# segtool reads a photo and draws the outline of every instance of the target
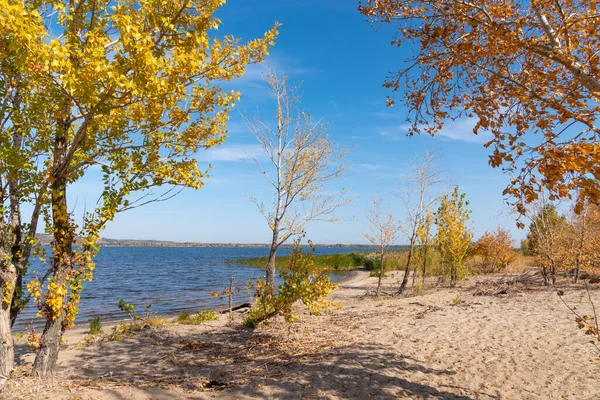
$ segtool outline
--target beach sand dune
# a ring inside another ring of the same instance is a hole
[[[303,314],[300,322],[288,326],[278,319],[253,331],[239,327],[240,314],[236,315],[236,324],[228,324],[226,317],[200,326],[170,326],[150,329],[133,338],[82,348],[71,347],[61,353],[60,366],[54,386],[25,378],[10,383],[4,398],[155,399],[249,399],[253,398],[302,399],[600,399],[598,350],[575,324],[573,315],[564,305],[555,290],[537,286],[513,285],[502,291],[501,278],[480,278],[464,281],[459,288],[433,288],[418,296],[375,299],[364,295],[375,288],[376,279],[359,270],[335,292],[333,298],[343,306],[330,315],[314,316]],[[565,300],[583,313],[591,311],[586,291],[580,287],[564,285]],[[385,292],[393,292],[395,277],[386,280]],[[590,296],[600,305],[600,292],[592,287]],[[67,340],[73,345],[82,336],[75,331]]]

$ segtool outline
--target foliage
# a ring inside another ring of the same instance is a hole
[[[114,325],[109,333],[98,338],[94,343],[102,343],[121,340],[124,338],[133,336],[142,331],[148,327],[161,326],[166,323],[166,318],[153,316],[146,319],[140,319],[129,322],[124,322],[122,321]]]
[[[500,227],[494,232],[486,231],[482,237],[476,242],[470,252],[471,255],[479,257],[480,260],[477,266],[477,272],[484,273],[495,273],[504,270],[513,262],[518,258],[518,253],[514,250],[515,244],[508,231]]]
[[[314,255],[314,265],[319,269],[325,271],[342,271],[360,268],[365,268],[369,270],[379,270],[379,262],[374,252],[351,252],[349,253],[344,253],[325,255]],[[391,250],[388,257],[385,261],[384,269],[389,270],[397,268],[401,261],[405,256],[406,250]],[[244,258],[227,261],[231,264],[236,264],[262,268],[266,265],[268,258],[264,257],[256,257],[254,258]],[[290,262],[291,256],[279,256],[276,260],[276,268],[280,270],[285,270]]]
[[[595,346],[597,350],[600,350],[600,326],[596,309],[594,302],[593,303],[587,283],[585,287],[587,293],[588,301],[591,308],[591,314],[589,315],[580,313],[577,309],[577,307],[573,307],[568,305],[564,298],[564,292],[558,289],[557,293],[563,303],[575,317],[575,321],[579,329],[583,330],[585,334],[594,337],[590,342]]]
[[[248,64],[263,61],[277,34],[277,25],[265,33],[264,37],[244,44],[234,37],[210,38],[221,22],[214,15],[224,2],[212,0],[177,0],[159,3],[126,0],[115,3],[105,1],[43,2],[0,0],[0,65],[2,98],[12,99],[10,110],[2,107],[0,134],[0,178],[10,177],[18,186],[14,191],[17,203],[32,203],[35,212],[44,216],[46,232],[52,235],[51,283],[44,287],[41,279],[37,286],[42,295],[36,296],[41,314],[48,320],[34,368],[37,375],[46,376],[54,369],[58,352],[58,334],[73,325],[84,282],[92,280],[99,233],[120,212],[155,201],[165,200],[177,193],[179,187],[200,188],[207,175],[193,158],[197,152],[221,144],[225,139],[229,112],[240,96],[237,92],[224,92],[218,85],[242,76]],[[68,189],[94,166],[100,167],[101,176],[99,200],[84,217],[80,227],[74,223],[67,200]],[[81,247],[73,247],[77,236],[81,237]],[[151,190],[162,186],[171,187],[157,193]],[[11,216],[19,217],[18,211],[11,211]]]
[[[534,255],[536,260],[536,264],[541,267],[545,285],[549,283],[549,277],[553,285],[556,281],[557,269],[566,261],[565,257],[564,246],[565,245],[563,232],[568,230],[568,223],[565,217],[559,214],[555,205],[546,202],[544,193],[540,199],[530,205],[526,215],[531,220],[527,237],[528,252]]]
[[[123,298],[119,298],[118,303],[118,308],[129,315],[131,319],[138,319],[135,316],[136,305],[131,303],[126,303]]]
[[[89,325],[89,334],[91,335],[95,335],[101,332],[102,330],[102,325],[99,317],[95,317],[90,320]]]
[[[216,320],[218,319],[214,311],[210,310],[199,310],[196,314],[192,315],[188,312],[184,312],[179,314],[177,318],[177,322],[181,324],[188,325],[199,325],[205,322]]]
[[[152,315],[150,311],[152,304],[148,304],[145,306],[144,315],[140,316],[139,314],[135,313],[136,305],[132,303],[126,303],[123,298],[119,298],[118,303],[118,308],[122,311],[128,314],[131,319],[136,320],[148,320]]]
[[[324,191],[324,185],[342,176],[348,166],[340,163],[347,152],[341,146],[332,142],[326,132],[327,125],[319,121],[314,122],[308,113],[300,110],[298,88],[289,87],[286,76],[278,76],[270,72],[266,79],[267,85],[276,100],[276,117],[273,124],[263,121],[258,114],[252,119],[245,117],[246,124],[265,153],[269,162],[265,165],[254,159],[260,173],[264,175],[272,188],[271,202],[267,205],[254,197],[252,199],[265,219],[272,233],[269,258],[266,268],[266,281],[268,285],[274,286],[276,253],[279,247],[291,238],[302,234],[307,223],[311,221],[338,221],[333,212],[350,202],[345,191],[338,192]]]
[[[458,293],[453,299],[450,304],[450,305],[455,306],[457,306],[463,303],[464,301],[461,297],[460,293],[459,295]]]
[[[468,223],[471,211],[467,209],[469,202],[465,200],[465,194],[459,194],[459,189],[456,185],[451,195],[446,195],[442,198],[440,206],[436,214],[437,238],[437,243],[447,275],[450,279],[450,286],[454,286],[460,278],[465,276],[467,272],[464,261],[470,246],[473,234]]]
[[[431,272],[432,266],[439,264],[434,258],[437,252],[434,245],[435,239],[434,235],[432,233],[432,227],[434,220],[434,213],[430,210],[422,216],[417,227],[416,234],[416,243],[418,247],[415,256],[415,264],[416,266],[420,265],[421,278],[421,286],[424,286],[426,277],[428,272]],[[416,277],[417,269],[415,266],[415,274],[413,278],[413,291]]]
[[[525,214],[524,204],[536,200],[542,187],[550,191],[550,200],[571,196],[573,189],[578,189],[576,207],[579,212],[586,198],[597,204],[600,200],[600,129],[595,123],[600,110],[600,58],[596,56],[600,45],[598,31],[600,24],[596,1],[588,0],[530,1],[500,0],[458,1],[452,0],[365,0],[358,9],[374,23],[391,23],[398,27],[392,44],[397,47],[410,46],[416,50],[415,55],[405,60],[405,67],[388,78],[384,86],[402,93],[404,102],[409,111],[410,134],[423,132],[434,134],[441,130],[445,121],[460,118],[473,118],[474,134],[489,132],[493,135],[486,146],[494,149],[489,162],[494,167],[501,166],[515,176],[504,193],[514,197],[519,212]],[[393,105],[395,100],[389,97],[388,104]]]
[[[427,237],[423,231],[431,221],[429,220],[431,211],[435,203],[439,201],[440,196],[430,193],[444,180],[440,177],[443,172],[439,171],[435,163],[437,157],[434,153],[427,151],[425,156],[419,158],[411,167],[411,174],[409,174],[406,187],[402,192],[396,195],[402,199],[406,215],[405,222],[401,227],[408,239],[409,246],[408,255],[401,283],[398,290],[399,294],[403,293],[407,286],[410,272],[412,266],[413,274],[412,287],[415,283],[418,263],[414,261],[415,255],[415,246],[419,240],[420,243]],[[423,245],[421,259],[426,260],[427,249],[428,243]],[[423,263],[421,267],[425,268],[427,264]]]
[[[589,202],[584,204],[579,214],[572,208],[567,218],[568,224],[567,229],[559,231],[560,244],[564,249],[565,266],[567,266],[573,270],[573,278],[576,283],[581,271],[598,274],[600,270],[600,207]]]
[[[314,263],[314,249],[309,241],[312,251],[306,252],[300,247],[300,237],[296,241],[286,269],[279,272],[283,280],[276,293],[273,286],[269,285],[261,277],[256,283],[255,289],[256,301],[244,319],[244,325],[252,328],[267,321],[276,315],[282,315],[287,323],[293,322],[300,317],[292,311],[293,305],[299,301],[306,307],[311,314],[316,315],[330,311],[335,304],[326,298],[336,287],[325,272],[316,267]]]
[[[30,350],[34,351],[34,352],[38,350],[40,346],[40,339],[34,328],[28,326],[27,328],[28,334],[27,339],[27,343]]]

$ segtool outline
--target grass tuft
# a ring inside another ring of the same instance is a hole
[[[216,320],[218,319],[214,311],[208,310],[200,310],[195,314],[191,314],[187,312],[180,313],[177,318],[177,322],[181,324],[188,325],[199,325],[206,322]]]

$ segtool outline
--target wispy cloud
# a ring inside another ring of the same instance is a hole
[[[488,141],[492,138],[492,134],[487,131],[480,130],[476,136],[473,132],[473,129],[477,122],[475,118],[466,118],[456,119],[458,120],[447,120],[440,131],[435,134],[435,136],[444,140],[451,140],[468,142],[473,143],[484,143]],[[396,141],[405,139],[410,127],[407,123],[402,125],[381,127],[377,129],[378,136]]]
[[[406,169],[401,167],[397,167],[381,164],[374,164],[364,163],[362,164],[355,164],[354,167],[371,171],[379,171],[383,170],[394,171],[401,171]]]
[[[391,140],[396,141],[404,140],[409,129],[409,125],[405,124],[401,125],[384,127],[377,129],[378,136]]]
[[[315,68],[302,66],[300,61],[292,59],[294,57],[284,57],[278,56],[271,54],[264,63],[248,65],[243,76],[230,82],[225,82],[223,86],[231,86],[242,91],[243,94],[248,94],[254,97],[268,98],[272,97],[265,82],[266,75],[271,71],[277,74],[284,74],[289,77],[295,82],[301,80],[296,78],[316,73],[319,71]]]
[[[399,110],[395,109],[385,109],[387,110],[382,110],[375,112],[374,113],[375,116],[385,118],[397,118],[404,117],[404,113],[403,115]]]
[[[480,130],[477,136],[472,132],[477,122],[475,118],[462,118],[454,121],[447,121],[444,125],[442,129],[437,135],[453,140],[477,143],[484,143],[488,141],[492,138],[492,134],[489,132]]]
[[[254,158],[258,159],[264,157],[264,150],[258,145],[239,144],[235,145],[225,145],[200,152],[197,157],[198,161],[208,162],[223,161],[235,161],[248,160]]]

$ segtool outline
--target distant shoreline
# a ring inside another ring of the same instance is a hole
[[[152,240],[118,239],[102,238],[98,241],[98,245],[104,247],[232,247],[249,248],[268,247],[269,243],[212,243],[190,242],[180,242],[170,241]],[[373,244],[314,244],[315,247],[344,248],[373,248]],[[52,236],[45,234],[36,234],[37,238],[41,245],[50,245],[52,240]],[[390,249],[406,249],[407,245],[397,245],[395,246],[390,246]],[[293,247],[293,244],[283,244],[282,247]],[[309,244],[302,244],[303,247]]]
[[[103,243],[102,241],[98,244],[103,247],[235,247],[248,248],[269,247],[269,244],[246,244],[224,243],[202,243],[158,242],[149,242],[139,241],[141,242],[127,241],[124,243]],[[365,244],[313,244],[313,246],[320,248],[326,247],[327,248],[373,248],[373,245]],[[404,249],[409,246],[404,245],[399,245],[395,246],[389,246],[388,249]],[[294,246],[293,244],[285,244],[280,247],[290,248]],[[308,246],[308,244],[303,244],[300,246]]]

